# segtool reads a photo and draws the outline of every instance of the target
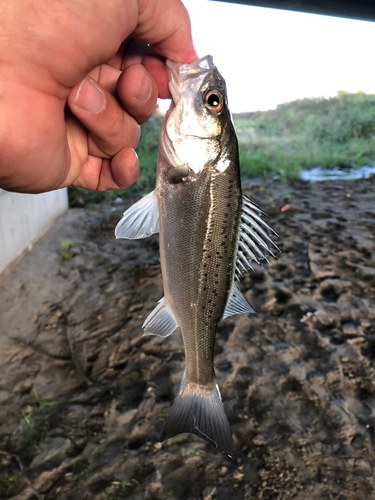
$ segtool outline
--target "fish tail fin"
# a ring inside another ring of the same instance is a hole
[[[187,383],[184,375],[181,384],[179,392],[172,406],[170,414],[165,423],[160,439],[160,442],[184,432],[189,432],[195,434],[205,440],[212,445],[231,458],[233,454],[233,444],[230,426],[225,413],[224,408],[216,380],[214,382],[214,388],[205,390],[197,384]]]

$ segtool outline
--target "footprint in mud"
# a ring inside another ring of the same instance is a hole
[[[349,281],[337,279],[327,279],[322,282],[317,289],[315,295],[314,299],[320,300],[331,303],[336,303],[340,299],[341,295],[346,293],[350,290],[351,284]]]

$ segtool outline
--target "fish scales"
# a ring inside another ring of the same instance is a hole
[[[160,248],[165,296],[169,298],[174,315],[181,328],[186,354],[186,379],[200,386],[214,388],[213,359],[214,341],[218,324],[223,315],[233,276],[233,268],[237,237],[241,211],[239,175],[234,161],[228,172],[220,173],[208,167],[205,173],[195,181],[184,183],[173,197],[171,191],[176,187],[161,181],[160,192]],[[175,234],[178,226],[180,233],[178,239]]]
[[[211,56],[206,56],[189,65],[183,65],[168,61],[172,102],[161,127],[159,142],[159,153],[156,189],[127,210],[116,228],[116,237],[130,239],[143,238],[160,231],[160,252],[164,291],[164,296],[144,322],[144,335],[169,336],[179,326],[183,337],[186,361],[184,374],[179,391],[164,426],[160,440],[164,440],[183,432],[192,432],[231,457],[233,446],[230,428],[216,381],[213,361],[215,336],[220,320],[234,314],[255,312],[242,294],[236,283],[252,267],[250,262],[265,259],[277,248],[270,237],[274,232],[261,218],[263,212],[241,192],[237,139],[227,103],[225,82],[213,63]]]

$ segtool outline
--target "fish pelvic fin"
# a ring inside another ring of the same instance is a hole
[[[149,315],[142,326],[144,330],[143,336],[155,335],[166,338],[174,332],[178,325],[172,312],[168,305],[163,297],[159,302],[155,308]]]
[[[226,416],[219,389],[215,379],[214,384],[214,388],[211,390],[201,386],[187,382],[184,373],[179,392],[174,402],[169,416],[166,421],[159,441],[163,441],[184,432],[189,432],[198,436],[203,439],[223,453],[232,459],[233,453],[233,444],[230,426]]]

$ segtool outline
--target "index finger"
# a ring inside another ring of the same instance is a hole
[[[191,63],[198,58],[192,41],[190,20],[189,15],[183,3],[179,0],[139,0],[138,23],[133,35],[140,43],[148,44],[156,54],[170,59],[176,62],[185,63]]]

